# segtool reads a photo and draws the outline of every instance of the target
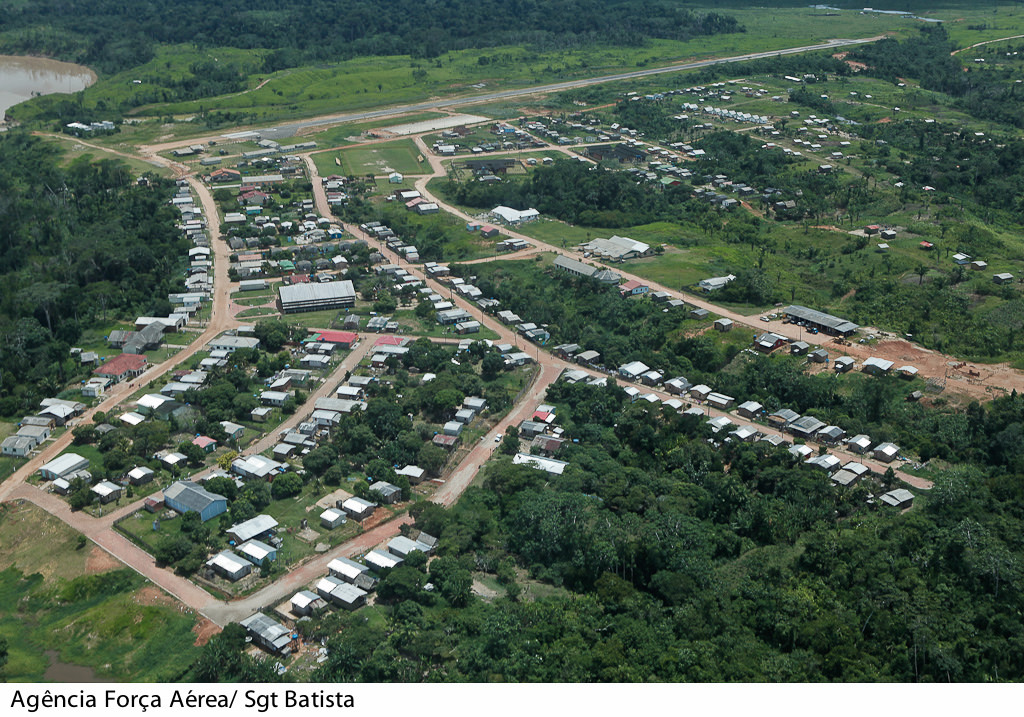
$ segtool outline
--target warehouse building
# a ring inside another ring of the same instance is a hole
[[[331,309],[351,307],[355,305],[355,292],[352,281],[348,280],[321,283],[296,284],[287,286],[281,286],[279,290],[279,305],[282,313],[297,313]]]

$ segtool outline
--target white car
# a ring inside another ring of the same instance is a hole
[[[499,442],[502,440],[503,436],[502,434],[497,434],[495,437],[494,442],[498,443]]]

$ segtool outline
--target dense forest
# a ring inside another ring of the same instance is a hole
[[[590,279],[577,279],[557,270],[536,271],[531,262],[455,266],[455,274],[476,274],[475,284],[487,295],[500,299],[502,306],[547,327],[552,336],[548,344],[575,343],[601,353],[603,364],[612,368],[637,359],[670,375],[683,375],[695,383],[705,383],[728,395],[761,402],[770,411],[789,408],[844,427],[851,436],[866,431],[877,441],[892,440],[926,461],[932,458],[1011,468],[1024,464],[1024,456],[1018,456],[1013,440],[1024,417],[1006,413],[1006,408],[1020,409],[1022,403],[996,403],[988,414],[976,406],[963,413],[903,400],[908,390],[899,378],[838,377],[831,373],[807,374],[800,359],[787,356],[751,357],[743,342],[724,343],[709,335],[689,335],[698,324],[663,309],[647,299],[626,298]],[[938,303],[945,289],[939,281],[914,294],[913,310],[908,310],[908,295],[918,288],[880,282],[865,289],[864,305],[871,311],[909,314],[912,322],[927,302]],[[770,291],[770,281],[757,269],[746,269],[728,287],[734,292]],[[962,332],[978,338],[985,336],[986,325],[981,320]],[[992,340],[1003,347],[1005,337],[992,328]],[[935,307],[936,316],[946,309]]]
[[[52,54],[86,64],[103,73],[115,72],[150,61],[157,43],[272,50],[262,70],[268,72],[305,64],[336,61],[357,56],[406,54],[418,57],[434,57],[451,50],[525,44],[546,50],[596,44],[637,46],[652,38],[682,40],[700,36],[744,31],[734,18],[714,12],[698,12],[664,0],[452,0],[424,3],[411,0],[390,0],[384,9],[380,0],[350,0],[341,5],[325,0],[229,0],[213,3],[191,0],[174,3],[126,3],[108,0],[79,4],[55,0],[0,1],[0,31],[5,52]],[[120,29],[115,38],[109,31],[111,26]]]
[[[718,212],[692,197],[692,186],[681,184],[659,193],[639,185],[629,175],[582,162],[562,159],[549,166],[537,167],[522,181],[508,181],[492,184],[450,181],[444,187],[445,194],[457,203],[479,209],[490,209],[500,204],[520,208],[535,207],[542,213],[582,226],[615,227],[633,226],[661,220],[688,222],[696,225],[719,226]]]
[[[942,480],[906,514],[867,504],[868,493],[891,487],[892,478],[837,490],[825,475],[764,444],[707,444],[708,430],[697,419],[643,404],[630,404],[620,388],[557,384],[547,392],[560,424],[574,440],[557,455],[570,465],[558,476],[500,458],[488,465],[483,486],[470,488],[452,509],[421,503],[414,511],[417,527],[440,537],[439,557],[429,563],[417,558],[389,572],[379,585],[377,605],[388,618],[369,622],[362,615],[334,614],[298,625],[306,638],[326,638],[330,656],[312,676],[319,681],[955,681],[1017,680],[1024,676],[1024,626],[1019,611],[1024,550],[1017,528],[1024,506],[1019,467],[963,465],[954,480]],[[209,644],[196,668],[198,678],[230,680],[252,676],[257,666],[243,655],[239,636],[228,633]],[[1012,395],[976,412],[988,430],[1014,430],[1024,409],[1024,398]],[[486,602],[470,593],[473,578],[482,574],[496,576],[501,596]]]
[[[188,245],[174,225],[181,216],[169,204],[173,183],[154,178],[145,186],[139,186],[127,166],[120,162],[82,157],[65,166],[56,146],[22,132],[0,134],[0,334],[4,338],[0,345],[0,415],[13,416],[36,407],[39,399],[56,393],[81,370],[68,352],[85,330],[107,326],[106,322],[141,314],[167,314],[170,309],[166,294],[183,286],[183,268]]]

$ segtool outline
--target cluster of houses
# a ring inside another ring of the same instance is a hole
[[[78,136],[82,133],[89,133],[109,131],[113,131],[117,128],[113,121],[103,120],[104,121],[92,122],[87,124],[82,122],[72,122],[65,125],[66,130],[71,134]]]
[[[426,198],[417,190],[409,190],[401,189],[395,191],[390,195],[389,200],[400,202],[405,206],[407,210],[419,215],[435,214],[439,212],[439,207],[435,202],[431,202]],[[418,261],[418,254],[416,259],[409,258],[409,261]]]
[[[317,214],[313,200],[308,198],[295,200],[291,205],[294,219],[284,219],[280,216],[264,214],[264,209],[273,205],[273,197],[257,185],[243,185],[237,197],[239,210],[225,214],[224,223],[230,226],[244,226],[251,222],[259,236],[290,236],[295,243],[286,248],[294,250],[341,239],[344,233],[342,227],[326,217]],[[235,252],[246,248],[255,248],[261,244],[258,235],[243,239],[233,234],[228,240],[229,245]]]
[[[415,246],[409,245],[388,226],[378,221],[372,221],[360,225],[361,230],[385,244],[387,248],[403,256],[410,262],[418,262],[420,257]],[[377,254],[380,259],[372,263],[379,263],[384,260],[382,255]]]
[[[165,334],[180,331],[208,299],[212,290],[212,257],[202,211],[195,203],[186,180],[179,180],[171,203],[181,212],[180,230],[194,245],[188,252],[188,265],[184,282],[184,291],[168,294],[168,300],[175,308],[169,315],[161,317],[137,317],[132,330],[113,330],[105,338],[110,347],[122,352],[104,362],[95,352],[84,352],[79,349],[72,349],[83,364],[96,365],[90,378],[81,386],[85,397],[100,397],[111,385],[140,376],[147,369],[146,351],[158,349],[162,345]]]
[[[681,104],[681,109],[685,112],[699,112],[715,120],[722,121],[733,121],[746,124],[765,125],[772,121],[769,117],[710,105],[700,105],[687,102]],[[721,99],[727,101],[731,99],[731,95],[722,95]],[[683,116],[688,120],[688,116]]]
[[[644,393],[632,385],[624,388],[632,401],[643,401],[668,408],[684,415],[706,416],[701,404],[706,404],[720,411],[733,411],[737,415],[752,421],[761,419],[777,431],[788,433],[795,439],[815,442],[823,446],[835,447],[888,464],[901,457],[899,447],[891,442],[875,442],[863,433],[849,438],[843,429],[811,416],[802,416],[787,408],[768,414],[757,401],[746,401],[736,405],[736,398],[714,391],[705,384],[694,385],[683,376],[664,380],[661,372],[651,370],[641,362],[635,361],[620,367],[619,375],[629,380],[662,387],[673,398],[663,399],[653,393]],[[789,452],[807,464],[824,470],[836,485],[848,486],[859,479],[871,475],[871,469],[856,461],[843,463],[838,457],[827,453],[818,454],[806,443],[791,444],[780,433],[767,431],[754,424],[735,422],[730,416],[720,415],[706,421],[714,434],[723,434],[725,440],[747,442],[762,441],[777,446],[789,446]],[[539,447],[537,441],[552,437],[562,439],[560,428],[552,429],[546,413],[540,408],[533,418],[520,424],[520,435],[535,439],[535,449]],[[583,370],[569,369],[562,373],[561,380],[571,383],[584,382],[590,385],[604,385],[607,377],[595,377]],[[880,496],[881,503],[907,508],[914,497],[902,488]],[[687,405],[692,401],[699,405]]]
[[[442,425],[442,430],[433,436],[432,443],[448,451],[452,451],[459,445],[463,431],[470,424],[487,408],[486,400],[480,397],[469,396],[464,398],[462,405],[455,413],[454,417]]]
[[[328,573],[309,589],[302,590],[293,595],[289,603],[289,613],[279,615],[288,622],[322,614],[330,607],[352,611],[365,604],[368,596],[375,590],[381,576],[391,569],[401,564],[410,553],[418,551],[430,555],[435,551],[437,539],[421,531],[415,537],[397,536],[381,547],[368,552],[360,562],[343,557],[334,558],[327,566]],[[262,612],[258,612],[239,622],[254,644],[273,655],[286,656],[292,653],[298,645],[298,634],[284,624]],[[326,648],[321,648],[321,658],[326,655]]]
[[[517,453],[513,458],[513,464],[527,464],[553,474],[561,474],[568,464],[553,458],[561,449],[565,442],[564,431],[560,426],[554,425],[555,415],[555,407],[547,404],[540,404],[535,409],[530,418],[522,421],[518,427],[520,440],[531,440],[529,453]],[[596,380],[604,383],[607,379],[601,378]]]
[[[279,522],[270,515],[261,514],[240,523],[233,525],[224,532],[228,535],[230,548],[222,551],[208,559],[205,566],[213,574],[230,581],[235,582],[253,573],[254,568],[261,568],[276,560],[284,541],[276,535]],[[184,494],[179,494],[174,503],[180,502]],[[165,506],[168,504],[165,491]]]
[[[178,179],[176,192],[170,203],[181,212],[180,230],[194,245],[188,252],[188,265],[184,282],[184,291],[168,294],[168,299],[174,308],[173,312],[163,317],[137,317],[132,330],[113,330],[105,338],[111,348],[122,352],[105,362],[93,352],[84,352],[73,349],[83,364],[98,364],[81,390],[86,397],[101,397],[109,386],[141,375],[147,368],[146,351],[158,349],[162,345],[165,334],[180,331],[208,299],[212,290],[212,256],[202,211],[195,203],[187,181]]]
[[[978,271],[985,270],[988,266],[986,261],[973,259],[970,255],[961,252],[957,252],[952,256],[953,262],[960,266],[969,266],[971,270]],[[1000,285],[1014,282],[1014,274],[1007,272],[993,274],[992,278],[993,282]]]
[[[90,463],[89,459],[72,452],[65,453],[50,461],[40,468],[41,479],[50,481],[51,489],[57,494],[66,495],[72,491],[72,483],[77,480],[81,480],[88,484],[93,483],[93,476],[88,470]],[[115,483],[104,480],[90,486],[90,492],[95,499],[104,504],[114,501],[121,497],[122,487]]]
[[[18,424],[18,430],[12,435],[6,437],[0,445],[2,455],[20,458],[26,457],[41,444],[49,438],[55,429],[61,427],[84,412],[86,406],[79,402],[55,398],[45,398],[40,403],[40,409],[35,414],[22,417]]]
[[[79,479],[90,485],[90,496],[101,504],[109,503],[122,497],[123,485],[130,483],[136,485],[146,481],[146,474],[153,474],[150,469],[136,468],[126,474],[117,482],[105,480],[93,484],[93,477],[89,470],[90,460],[76,453],[70,452],[61,455],[42,466],[39,471],[42,479],[50,482],[51,491],[60,495],[67,495],[71,492],[73,482]]]

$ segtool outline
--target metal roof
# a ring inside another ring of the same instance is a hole
[[[847,320],[822,312],[798,305],[791,305],[786,307],[783,311],[786,315],[795,317],[818,325],[827,327],[835,331],[843,333],[848,333],[857,330],[859,326]]]
[[[86,468],[89,466],[89,460],[75,453],[68,453],[60,456],[41,467],[39,471],[44,471],[58,476],[62,476],[75,470]]]
[[[238,623],[248,631],[258,636],[265,642],[279,649],[287,645],[291,640],[291,631],[287,628],[269,617],[261,613],[254,614]]]
[[[257,564],[261,563],[265,559],[276,553],[276,549],[258,540],[250,540],[239,548],[239,552]]]
[[[194,483],[187,481],[180,481],[173,484],[164,490],[165,501],[169,499],[183,506],[188,510],[193,510],[200,513],[214,502],[228,500],[223,496],[212,493]]]
[[[343,557],[339,557],[331,561],[327,566],[330,573],[335,576],[353,580],[359,575],[368,572],[368,567],[351,560]]]
[[[339,282],[329,282],[325,284],[293,284],[289,286],[284,286],[279,290],[282,303],[299,303],[309,301],[327,301],[345,299],[355,300],[355,291],[351,281],[346,280]]]
[[[235,525],[228,529],[226,532],[235,536],[239,541],[244,542],[248,541],[259,535],[277,527],[278,523],[273,517],[264,514]]]
[[[366,555],[364,559],[371,567],[380,569],[385,568],[391,568],[400,565],[404,560],[387,552],[379,550],[373,550]]]
[[[247,566],[251,569],[254,563],[226,549],[209,560],[205,564],[211,567],[219,567],[232,575]]]

